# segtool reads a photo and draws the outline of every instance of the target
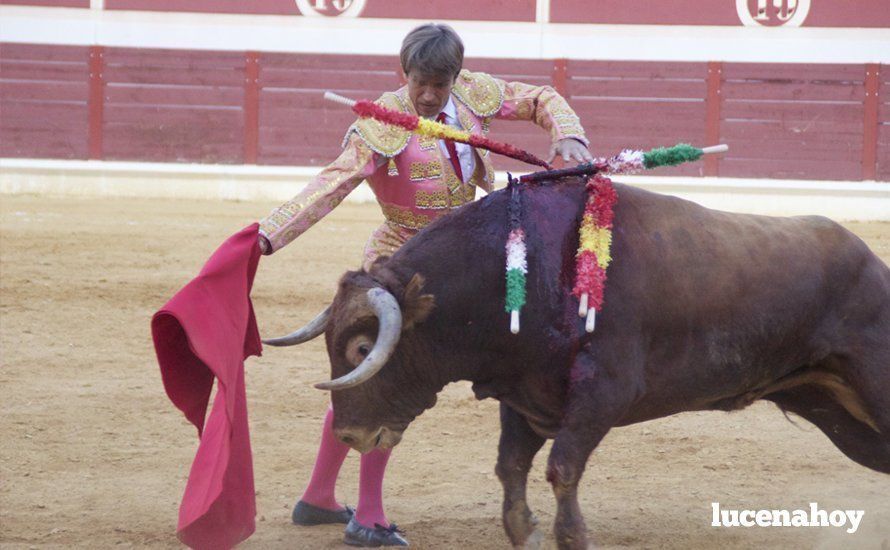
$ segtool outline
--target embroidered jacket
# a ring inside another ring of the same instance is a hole
[[[341,155],[317,175],[300,194],[276,209],[260,223],[260,233],[267,238],[274,252],[296,238],[333,209],[364,180],[368,180],[388,223],[410,229],[420,229],[451,210],[475,199],[476,186],[490,192],[495,178],[489,151],[475,149],[475,170],[465,183],[460,180],[435,139],[417,135],[400,128],[384,124],[372,119],[359,119],[347,130]],[[567,138],[574,138],[588,145],[579,119],[564,99],[549,86],[534,86],[518,82],[505,82],[484,73],[473,73],[463,69],[451,91],[457,110],[457,118],[464,130],[474,133],[488,134],[492,119],[529,120],[548,131],[553,142]],[[405,87],[385,94],[376,101],[391,109],[416,114]]]

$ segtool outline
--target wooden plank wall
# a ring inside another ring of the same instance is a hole
[[[349,109],[322,99],[326,89],[354,99],[368,98],[375,99],[384,92],[396,89],[400,86],[398,57],[394,56],[295,55],[291,54],[262,53],[261,57],[259,79],[259,149],[258,160],[259,164],[323,166],[337,156],[346,130],[355,118]]]
[[[552,76],[553,60],[532,60],[480,59],[466,60],[465,65],[468,70],[485,72],[509,82],[517,81],[539,86],[552,85]],[[493,121],[490,136],[494,139],[515,145],[545,159],[550,147],[550,139],[548,133],[528,122],[522,121]],[[497,169],[525,172],[529,170],[528,165],[512,159],[494,156],[494,162]]]
[[[114,48],[106,48],[104,66],[103,158],[107,160],[129,160],[222,163],[243,163],[245,65],[243,53]]]
[[[800,179],[859,179],[862,170],[864,85],[865,73],[863,65],[817,65],[724,63],[723,74],[720,136],[730,147],[730,151],[720,159],[719,172],[720,176]]]
[[[0,156],[75,159],[87,158],[89,77],[88,47],[61,47],[36,45],[2,44],[0,48]]]
[[[877,154],[876,179],[880,181],[890,181],[890,69],[886,66],[880,66],[877,79],[879,84],[877,97],[878,109],[877,124],[878,122],[877,139]]]
[[[321,92],[329,89],[354,98],[374,98],[403,84],[396,56],[352,56],[0,44],[0,157],[18,157],[322,166],[335,157],[352,116],[346,109],[323,101]],[[701,145],[717,141],[730,144],[730,152],[718,160],[658,171],[662,174],[835,180],[890,179],[890,74],[879,65],[611,62],[567,60],[505,60],[467,59],[466,68],[490,72],[501,79],[553,86],[566,96],[583,120],[594,154],[612,154],[623,148],[649,148],[683,141]],[[545,156],[550,142],[545,132],[525,122],[495,121],[491,136]],[[519,172],[527,168],[509,159],[496,159],[496,167]]]
[[[90,8],[90,0],[0,0],[0,4],[36,6],[58,7],[75,8]]]
[[[609,155],[626,148],[645,149],[685,142],[700,145],[704,143],[706,112],[705,104],[707,67],[705,63],[609,62],[572,60],[568,62],[567,97],[584,123],[594,154]],[[659,169],[652,174],[667,175],[702,175],[704,166],[701,162],[680,167]]]

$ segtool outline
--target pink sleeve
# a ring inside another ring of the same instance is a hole
[[[375,153],[354,133],[339,157],[325,168],[307,184],[306,188],[292,199],[274,210],[269,216],[260,222],[260,234],[268,240],[272,251],[276,251],[291,242],[339,205],[341,201],[365,179],[373,174],[376,168]]]
[[[519,82],[504,82],[504,101],[502,107],[495,116],[500,119],[513,120],[529,120],[548,131],[553,142],[568,138],[576,139],[585,145],[589,145],[579,118],[564,99],[551,86],[535,86]]]

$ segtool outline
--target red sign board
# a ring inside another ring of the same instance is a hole
[[[721,2],[706,2],[687,0],[677,0],[670,2],[653,2],[649,0],[600,0],[593,5],[587,0],[550,0],[550,23],[610,24],[755,26],[858,27],[890,27],[890,13],[885,0],[857,0],[853,2],[839,2],[835,0],[729,0]]]
[[[886,7],[887,0],[857,0],[853,3],[834,0],[725,0],[721,2],[703,2],[699,0],[677,0],[670,2],[654,2],[650,0],[549,0],[549,23],[633,25],[693,25],[791,27],[841,27],[890,28],[890,10]],[[419,2],[415,0],[105,0],[103,9],[172,12],[285,15],[314,17],[343,18],[355,17],[430,20],[448,20],[530,22],[536,21],[537,0],[488,0],[484,2],[468,2],[464,0],[438,0],[434,2]],[[0,4],[88,8],[91,0],[0,0]]]
[[[435,2],[418,2],[414,0],[105,0],[105,8],[112,10],[143,10],[173,12],[236,13],[245,14],[274,14],[333,17],[393,18],[402,19],[439,20],[445,19],[487,21],[535,21],[535,0],[489,0],[484,3],[468,3],[458,0]]]
[[[105,0],[104,7],[108,10],[139,10],[146,11],[179,12],[221,13],[232,14],[292,15],[300,15],[294,0]]]
[[[90,8],[90,0],[0,0],[0,4],[15,5],[41,6],[54,7]]]

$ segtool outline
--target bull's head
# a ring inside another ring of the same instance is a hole
[[[419,365],[412,365],[410,359],[423,360],[415,354],[409,337],[402,338],[430,314],[434,306],[433,295],[421,294],[424,279],[416,273],[405,286],[389,271],[375,266],[369,272],[349,272],[342,277],[333,303],[307,326],[287,336],[265,341],[269,345],[291,345],[304,342],[324,332],[331,366],[332,381],[316,384],[316,388],[332,391],[335,434],[344,442],[362,452],[366,452],[376,447],[390,448],[398,443],[409,423],[424,410],[435,404],[435,389],[429,390]]]

